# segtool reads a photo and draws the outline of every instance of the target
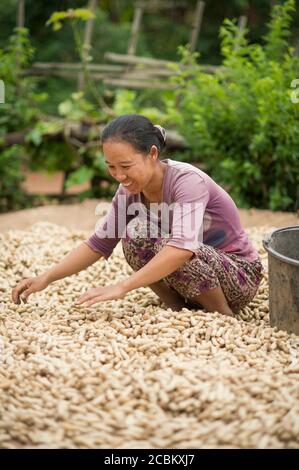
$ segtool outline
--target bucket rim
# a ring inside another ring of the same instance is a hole
[[[266,251],[276,258],[289,264],[299,267],[299,261],[281,254],[274,250],[269,244],[271,242],[272,238],[273,235],[279,232],[281,232],[293,230],[298,230],[299,232],[299,225],[295,225],[297,226],[282,227],[284,228],[274,230],[270,233],[266,235],[262,242],[264,247]]]

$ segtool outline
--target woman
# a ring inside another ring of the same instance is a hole
[[[251,244],[241,225],[237,209],[231,197],[204,172],[189,164],[169,160],[159,160],[159,155],[165,146],[166,134],[162,126],[154,125],[145,117],[134,114],[118,117],[108,124],[102,134],[103,151],[110,174],[120,183],[108,214],[100,223],[93,235],[70,253],[58,264],[39,276],[23,280],[13,289],[12,300],[19,304],[21,299],[26,302],[30,294],[46,288],[50,283],[85,269],[103,256],[108,259],[117,243],[121,239],[125,258],[135,272],[126,279],[113,285],[91,289],[81,296],[76,303],[90,306],[98,302],[122,298],[131,290],[148,285],[169,308],[180,309],[187,305],[232,316],[252,300],[257,290],[262,277],[262,266],[257,252]]]

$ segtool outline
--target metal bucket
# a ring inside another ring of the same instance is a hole
[[[276,230],[266,236],[263,242],[264,247],[268,253],[269,269],[269,298],[270,320],[271,326],[299,335],[299,225]]]

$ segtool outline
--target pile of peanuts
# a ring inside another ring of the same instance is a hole
[[[226,317],[216,312],[208,313],[196,309],[176,312],[166,308],[149,288],[139,288],[120,300],[100,303],[88,308],[73,305],[79,295],[93,287],[114,283],[132,273],[118,245],[108,262],[103,259],[78,274],[51,284],[46,290],[32,295],[27,304],[16,305],[11,302],[11,290],[21,278],[42,273],[90,235],[86,232],[74,231],[41,221],[26,231],[14,230],[0,235],[0,448],[274,448],[299,448],[299,337],[270,327],[268,308],[267,256],[262,247],[262,239],[269,229],[265,227],[247,230],[251,239],[260,252],[266,271],[258,292],[253,302],[234,318]]]

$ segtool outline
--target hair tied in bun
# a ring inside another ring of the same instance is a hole
[[[154,127],[158,128],[161,133],[163,137],[164,143],[166,140],[166,131],[162,126],[158,125],[154,125]]]

